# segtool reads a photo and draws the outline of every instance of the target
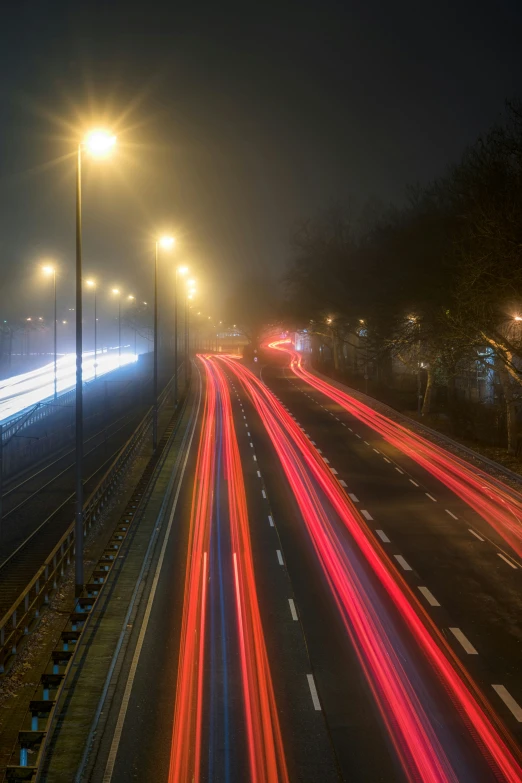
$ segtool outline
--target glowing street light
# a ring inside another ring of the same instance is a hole
[[[108,156],[116,144],[116,136],[104,130],[97,129],[91,131],[85,136],[84,143],[84,147],[92,155],[98,157]]]
[[[517,316],[519,315],[515,316],[514,315],[514,320],[520,322],[518,321],[522,321],[522,316]]]

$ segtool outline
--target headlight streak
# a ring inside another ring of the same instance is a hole
[[[48,364],[41,368],[0,381],[0,421],[4,421],[41,402],[54,396],[54,364]],[[115,353],[97,353],[97,367],[94,366],[94,355],[91,351],[83,355],[83,378],[84,382],[94,379],[95,375],[99,377],[120,367],[137,361],[137,354],[122,353],[121,358]],[[68,354],[59,358],[57,365],[57,390],[59,394],[73,388],[75,384],[76,358],[74,354]]]
[[[357,514],[346,494],[296,424],[270,391],[248,370],[235,362],[223,360],[241,381],[259,413],[277,451],[301,509],[306,523],[342,615],[349,620],[356,634],[356,648],[400,757],[412,780],[433,781],[449,781],[462,779],[448,768],[448,762],[436,740],[432,747],[433,736],[421,706],[415,701],[406,682],[400,680],[401,669],[395,670],[379,636],[382,631],[353,589],[354,577],[347,571],[350,565],[318,498],[299,463],[302,459],[354,539],[445,687],[482,755],[498,778],[513,783],[522,780],[522,771],[517,750],[490,706],[440,632],[385,553],[378,551],[368,526]]]
[[[501,482],[478,468],[453,455],[372,409],[368,406],[313,375],[302,366],[302,356],[291,348],[290,341],[276,341],[268,346],[290,356],[290,366],[295,375],[331,399],[380,434],[384,439],[415,461],[444,484],[485,519],[518,555],[522,558],[522,499],[517,499],[514,492]]]
[[[231,548],[228,559],[233,579],[241,677],[251,783],[289,783],[278,716],[258,604],[249,531],[245,489],[228,388],[221,369],[211,365],[207,358],[200,356],[206,372],[206,396],[194,483],[190,525],[177,688],[169,776],[169,783],[199,783],[201,776],[201,748],[205,661],[205,627],[207,611],[207,596],[206,585],[210,575],[207,562],[213,518],[214,488],[219,480],[216,469],[219,444],[216,434],[216,424],[220,413],[222,424],[222,448],[230,524]]]

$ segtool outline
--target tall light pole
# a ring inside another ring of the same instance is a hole
[[[119,365],[121,365],[121,293],[119,289],[113,287],[112,293],[118,297],[118,347]]]
[[[42,267],[44,274],[53,276],[54,315],[53,336],[54,369],[54,399],[57,400],[57,297],[56,274],[56,267],[49,265]]]
[[[187,292],[185,300],[185,349],[186,375],[187,383],[190,379],[191,373],[190,352],[189,329],[189,315],[190,307],[189,302],[192,301],[195,295],[195,281],[191,280],[187,282]]]
[[[153,450],[155,451],[157,447],[158,433],[158,266],[159,248],[168,249],[172,247],[175,241],[173,237],[165,236],[155,241],[154,291],[154,344],[153,367]]]
[[[137,331],[136,324],[134,321],[134,327],[130,327],[134,329],[134,355],[136,355],[137,351]],[[132,301],[136,302],[136,297],[132,295],[128,295],[127,299],[132,302]]]
[[[96,380],[97,374],[97,290],[96,281],[90,279],[86,281],[86,285],[91,288],[94,292],[94,376]]]
[[[88,134],[85,139],[78,144],[77,155],[76,186],[76,262],[75,266],[76,298],[75,316],[76,324],[76,380],[75,475],[76,501],[75,524],[75,595],[79,596],[83,590],[84,578],[83,555],[83,409],[82,362],[83,339],[82,328],[82,238],[81,183],[82,155],[85,150],[94,156],[104,156],[110,153],[116,141],[116,137],[102,130],[95,130]]]
[[[176,267],[175,273],[174,294],[174,403],[177,404],[178,396],[178,317],[177,313],[178,295],[178,275],[183,276],[188,272],[188,268],[186,266]]]

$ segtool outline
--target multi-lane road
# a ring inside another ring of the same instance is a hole
[[[522,781],[522,649],[522,498],[504,485],[373,410],[337,387],[308,372],[286,342],[272,347],[274,359],[255,373],[233,357],[200,356],[197,361],[201,398],[183,479],[169,511],[163,544],[158,548],[121,674],[105,710],[103,738],[98,740],[90,781],[308,781],[318,783],[337,781],[436,783]]]

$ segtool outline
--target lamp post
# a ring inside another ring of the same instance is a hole
[[[56,267],[47,264],[43,269],[44,274],[53,276],[54,316],[53,339],[54,367],[54,399],[57,400],[57,297],[56,274]]]
[[[188,268],[185,266],[177,267],[175,272],[174,295],[174,404],[177,405],[178,395],[178,317],[177,313],[178,291],[178,275],[184,275],[188,272]]]
[[[157,447],[158,423],[158,266],[159,248],[168,249],[172,247],[175,241],[173,237],[165,236],[155,241],[154,289],[154,343],[153,366],[153,450],[155,451]]]
[[[94,293],[94,376],[96,380],[97,374],[97,289],[96,282],[91,279],[86,281],[87,286],[93,289]]]
[[[134,331],[134,355],[136,355],[137,351],[137,333],[136,322],[134,319],[134,326],[132,327]],[[132,295],[128,295],[127,299],[132,302],[132,301],[136,302],[136,297]],[[135,315],[136,317],[136,312]]]
[[[75,309],[76,331],[76,384],[75,395],[76,399],[75,424],[75,477],[76,499],[75,522],[75,595],[79,596],[83,589],[84,579],[83,556],[83,409],[82,364],[83,339],[82,326],[82,237],[81,186],[82,154],[84,150],[95,156],[103,156],[109,154],[116,141],[116,137],[102,130],[94,130],[85,139],[78,144],[77,155],[76,180],[76,257],[75,270],[76,304]]]
[[[118,297],[118,347],[119,365],[121,365],[121,294],[119,289],[113,287],[112,293]]]

